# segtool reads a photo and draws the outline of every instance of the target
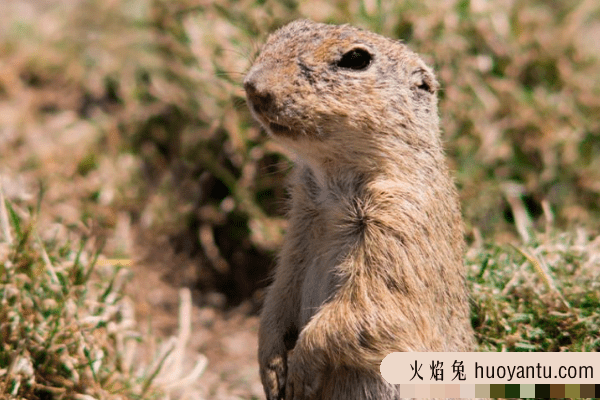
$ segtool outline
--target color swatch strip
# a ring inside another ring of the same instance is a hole
[[[400,397],[419,398],[527,398],[600,398],[600,384],[433,384],[429,385],[425,384],[402,384],[400,387]]]

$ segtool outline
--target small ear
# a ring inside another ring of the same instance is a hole
[[[434,94],[439,88],[439,84],[435,78],[432,72],[427,68],[419,67],[412,73],[411,80],[411,88],[417,90],[425,91]]]

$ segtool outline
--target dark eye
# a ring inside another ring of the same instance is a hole
[[[372,58],[371,54],[367,51],[363,49],[353,49],[344,54],[341,59],[337,62],[337,66],[342,68],[356,70],[364,70],[370,65]]]

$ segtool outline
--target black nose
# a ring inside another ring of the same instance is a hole
[[[249,101],[251,105],[255,112],[261,114],[267,112],[272,106],[273,102],[273,98],[272,94],[267,91],[262,91],[256,88],[255,84],[251,81],[244,82],[244,87]]]

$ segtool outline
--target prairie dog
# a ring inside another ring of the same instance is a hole
[[[439,86],[431,69],[401,42],[346,25],[334,26],[299,19],[272,33],[243,81],[252,114],[271,135],[298,155],[290,187],[289,227],[272,284],[265,299],[259,333],[259,354],[260,372],[267,399],[398,399],[398,388],[385,382],[378,371],[383,357],[394,351],[471,351],[474,343],[463,262],[463,227],[455,185],[448,172],[439,131],[436,90]]]

